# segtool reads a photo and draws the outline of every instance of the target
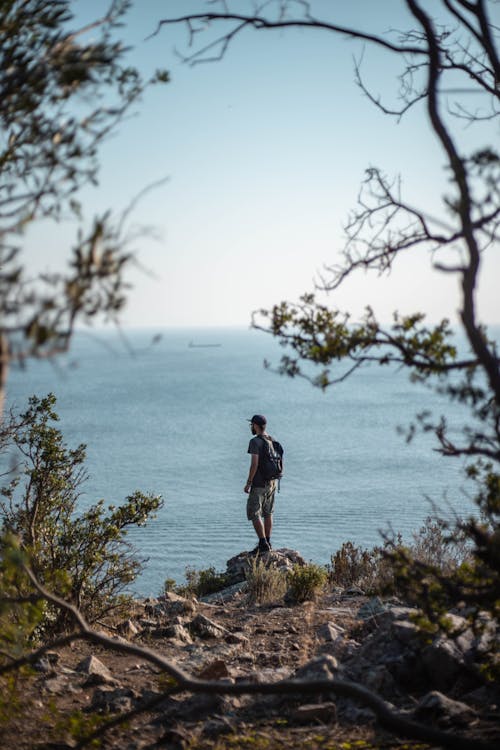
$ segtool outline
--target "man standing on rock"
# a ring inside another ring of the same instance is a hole
[[[247,518],[252,522],[259,540],[258,544],[251,554],[261,554],[267,552],[271,549],[271,537],[276,486],[276,479],[269,479],[264,476],[267,469],[269,455],[277,455],[275,446],[279,447],[279,461],[281,465],[282,448],[267,434],[266,430],[267,420],[263,415],[256,414],[249,420],[252,434],[247,451],[251,456],[248,478],[243,491],[248,494],[247,507]]]

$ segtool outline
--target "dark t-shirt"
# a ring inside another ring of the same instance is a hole
[[[260,463],[260,458],[265,447],[264,442],[259,436],[253,436],[249,442],[248,453],[254,455],[259,455],[259,461]],[[266,483],[261,474],[259,468],[257,468],[257,471],[252,482],[252,486],[257,487],[264,487]]]

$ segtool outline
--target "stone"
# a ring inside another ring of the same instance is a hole
[[[250,641],[248,637],[240,633],[235,633],[229,632],[225,637],[226,643],[231,644],[245,646],[249,645]]]
[[[170,615],[193,615],[196,611],[196,601],[179,595],[172,592],[165,592],[163,604],[163,613]]]
[[[453,684],[464,667],[464,658],[462,653],[454,642],[443,636],[439,636],[435,641],[424,649],[421,654],[422,662],[431,681],[438,689],[445,690]]]
[[[378,665],[366,671],[363,681],[368,688],[378,693],[383,694],[389,691],[394,691],[395,685],[392,675],[384,665]]]
[[[203,667],[197,676],[201,679],[208,680],[222,680],[220,679],[231,677],[231,674],[225,661],[221,659],[216,659]]]
[[[361,619],[366,620],[380,615],[384,613],[387,609],[386,605],[383,603],[379,597],[373,597],[366,602],[358,609],[357,613],[357,617]],[[350,590],[345,593],[349,593],[351,589]]]
[[[298,669],[293,676],[294,679],[317,680],[333,679],[337,674],[339,670],[339,665],[336,658],[329,654],[324,654],[314,658]]]
[[[108,683],[116,683],[109,669],[98,659],[95,656],[91,655],[80,662],[77,666],[77,671],[86,674],[93,679],[87,684]]]
[[[129,619],[118,624],[117,629],[119,633],[127,639],[131,639],[137,636],[142,631],[133,620]]]
[[[245,591],[247,585],[246,581],[240,581],[230,586],[225,588],[220,591],[209,594],[200,598],[200,601],[204,603],[220,603],[222,604],[232,600],[240,593]]]
[[[329,622],[322,625],[318,630],[318,637],[327,642],[335,642],[341,636],[345,633],[345,629],[339,626],[332,622]]]
[[[275,567],[281,570],[290,570],[294,565],[298,565],[302,566],[306,565],[306,561],[297,551],[284,548],[274,549],[259,558],[267,565]],[[227,561],[226,565],[227,567],[226,574],[231,584],[245,581],[249,570],[256,557],[249,552],[242,552]]]
[[[414,713],[416,719],[428,721],[434,721],[443,726],[456,725],[465,726],[471,723],[477,716],[476,711],[466,704],[462,702],[451,699],[439,691],[433,691],[426,694],[420,701]]]
[[[358,586],[352,586],[345,590],[344,594],[348,596],[364,596],[365,592]]]
[[[33,665],[36,670],[42,672],[48,672],[52,671],[55,666],[59,663],[60,659],[60,653],[53,651],[46,651],[40,659]]]
[[[394,636],[403,644],[410,644],[415,642],[419,637],[416,625],[405,620],[397,620],[392,623],[391,630]]]
[[[190,630],[203,638],[221,638],[228,634],[227,630],[202,614],[198,614],[190,623]]]
[[[42,687],[43,691],[56,695],[65,695],[68,693],[76,693],[80,692],[80,689],[71,683],[66,675],[58,675],[44,680]]]
[[[168,638],[175,639],[183,643],[192,644],[193,640],[190,633],[186,627],[179,623],[175,623],[165,628],[160,628],[152,634],[157,636],[157,634],[160,630],[161,636]]]
[[[336,704],[330,701],[317,704],[305,704],[298,707],[291,714],[292,719],[300,723],[319,722],[327,724],[336,722],[337,717]]]
[[[134,702],[138,696],[133,690],[126,688],[113,689],[104,686],[95,690],[93,696],[90,709],[95,711],[115,713],[124,713],[130,711],[133,707]]]

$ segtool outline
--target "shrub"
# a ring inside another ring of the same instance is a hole
[[[377,587],[377,581],[380,577],[382,560],[379,548],[368,550],[357,547],[349,541],[344,543],[341,548],[331,556],[330,566],[328,567],[330,584],[345,588],[357,585],[366,591],[373,592]]]
[[[262,561],[257,558],[252,560],[252,562],[246,577],[248,589],[248,597],[250,602],[262,604],[273,602],[282,598],[285,594],[287,587],[287,577],[282,571],[272,565],[267,565]]]
[[[12,558],[13,544],[7,539],[18,539],[19,551],[27,555],[28,563],[41,583],[79,608],[90,623],[111,612],[128,607],[129,598],[122,593],[135,579],[145,563],[136,558],[135,551],[125,538],[129,527],[144,525],[148,519],[162,504],[161,497],[134,492],[121,506],[105,508],[103,499],[79,515],[76,508],[81,486],[86,478],[84,469],[85,445],[72,450],[65,446],[61,432],[52,424],[59,419],[54,411],[55,397],[50,393],[46,398],[31,397],[28,410],[15,424],[11,424],[5,450],[11,445],[18,453],[16,473],[8,485],[0,488],[0,523],[4,541],[1,550],[0,566],[3,572],[2,589],[28,596],[31,587],[26,578],[14,571],[6,557]],[[65,626],[65,615],[45,603],[42,621],[45,629],[58,630]]]
[[[321,592],[324,588],[328,580],[328,573],[325,567],[310,563],[304,566],[294,565],[292,569],[288,574],[288,589],[287,596],[293,601],[298,602],[302,602],[315,599]]]
[[[409,549],[412,556],[417,560],[425,564],[438,567],[443,573],[450,573],[456,570],[463,563],[471,559],[471,544],[459,529],[455,528],[451,535],[446,522],[439,518],[430,516],[425,519],[423,526],[417,532],[412,535],[413,541]]]
[[[187,596],[194,596],[199,597],[218,592],[230,585],[230,581],[227,574],[217,572],[213,566],[206,569],[198,570],[188,566],[185,573],[186,581],[186,585],[176,587],[177,593]]]

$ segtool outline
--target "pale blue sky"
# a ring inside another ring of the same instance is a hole
[[[189,67],[180,63],[172,48],[186,49],[186,28],[164,27],[155,38],[147,40],[160,18],[203,9],[204,0],[136,0],[122,33],[134,49],[129,59],[147,73],[160,66],[169,70],[172,82],[148,92],[134,117],[121,125],[118,133],[103,148],[100,187],[84,194],[87,214],[110,207],[117,213],[146,185],[167,176],[169,182],[144,197],[134,213],[134,223],[154,226],[161,239],[135,241],[138,259],[152,275],[136,270],[130,275],[134,286],[123,319],[125,325],[161,327],[187,325],[248,325],[252,311],[312,290],[314,277],[325,264],[337,263],[343,243],[342,226],[355,203],[366,166],[377,165],[391,175],[402,174],[406,199],[442,216],[440,198],[446,188],[443,159],[421,109],[416,109],[398,124],[375,109],[354,83],[352,57],[361,53],[361,45],[321,32],[248,32],[235,41],[222,62]],[[388,279],[361,274],[329,299],[330,304],[359,314],[368,303],[387,321],[395,309],[408,313],[425,307],[432,319],[454,315],[457,305],[457,281],[430,270],[430,258],[423,252],[406,257]],[[407,26],[403,0],[322,0],[312,3],[319,16],[327,13],[341,23],[355,23],[372,32]],[[395,92],[399,61],[392,55],[366,47],[363,66],[366,78],[375,93]],[[499,249],[482,274],[478,308],[486,322],[500,322],[498,299]],[[68,234],[64,228],[44,228],[37,238],[50,243],[50,253],[43,253],[44,260],[62,258]],[[97,0],[78,0],[75,4],[84,19],[100,15],[108,4]],[[477,141],[482,145],[498,139],[498,131],[489,123]],[[248,7],[247,2],[237,0],[232,7]],[[472,131],[463,131],[463,138],[472,139]]]

